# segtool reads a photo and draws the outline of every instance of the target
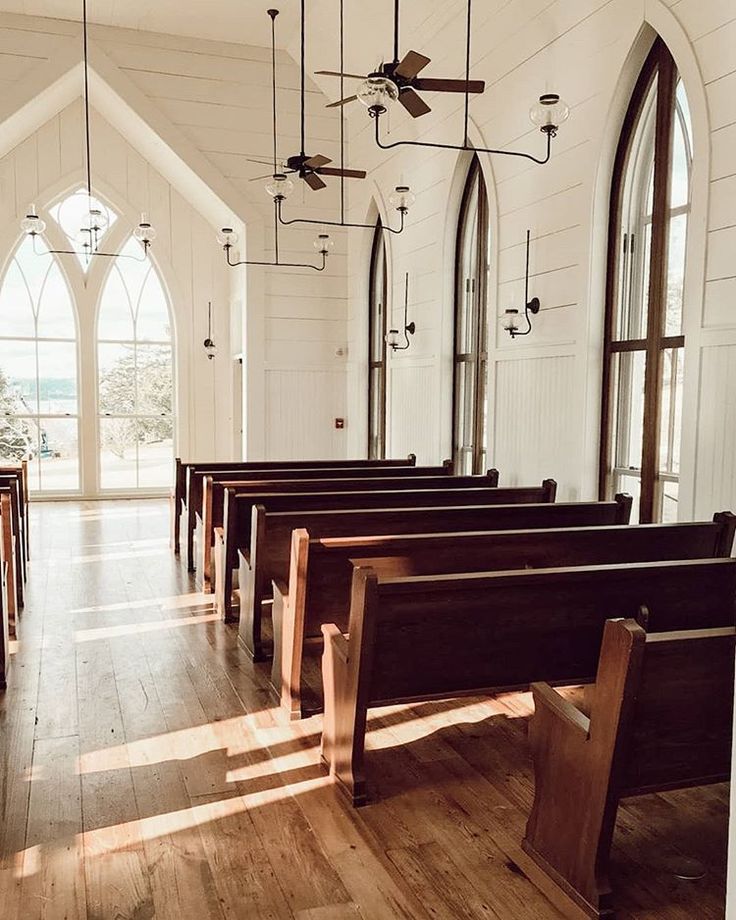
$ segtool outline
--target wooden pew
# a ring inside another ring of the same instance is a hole
[[[21,508],[22,482],[17,475],[0,476],[0,492],[8,494],[10,498],[10,507],[9,511],[12,523],[12,532],[13,550],[12,557],[8,557],[8,563],[13,566],[13,571],[9,575],[10,590],[14,600],[9,603],[15,617],[24,604],[24,587],[26,574],[25,557],[25,540],[23,530],[23,519]]]
[[[476,531],[627,524],[630,518],[631,496],[619,495],[611,502],[529,504],[525,505],[497,505],[366,510],[274,512],[257,507],[254,511],[252,524],[253,542],[240,547],[240,641],[256,660],[264,660],[268,655],[261,636],[261,607],[254,605],[244,589],[252,583],[251,570],[258,565],[265,569],[270,579],[286,583],[289,576],[292,530],[302,527],[315,537],[352,536],[358,527],[363,535],[406,533],[458,533],[464,531]]]
[[[2,545],[0,552],[0,564],[4,564],[6,568],[4,581],[5,601],[4,609],[7,613],[9,635],[16,635],[16,623],[20,607],[16,555],[17,557],[16,520],[17,516],[14,512],[14,490],[9,487],[0,487],[0,538]]]
[[[4,464],[0,465],[0,475],[18,475],[20,482],[19,507],[19,511],[23,520],[24,542],[24,554],[26,561],[30,558],[30,546],[29,505],[30,501],[29,490],[28,461],[23,460],[18,463],[6,465]]]
[[[175,458],[174,483],[170,499],[172,515],[172,545],[177,556],[180,552],[180,535],[181,515],[186,509],[187,474],[190,467],[197,466],[208,466],[212,471],[228,469],[250,469],[269,470],[311,468],[323,468],[326,464],[333,468],[343,464],[360,466],[375,465],[402,467],[416,465],[416,455],[410,454],[407,459],[372,461],[363,460],[353,461],[218,461],[183,462],[180,457]]]
[[[304,655],[322,651],[321,625],[333,622],[343,634],[348,631],[353,564],[371,567],[379,578],[472,572],[725,557],[731,556],[736,528],[736,514],[720,512],[710,522],[501,531],[442,534],[312,539],[304,528],[293,531],[288,585],[275,581],[272,613],[274,645],[271,681],[282,707],[294,719],[307,714],[301,692]],[[319,695],[308,712],[319,711],[321,702]]]
[[[240,495],[248,492],[281,493],[312,492],[354,492],[375,490],[428,489],[464,489],[476,487],[498,487],[499,471],[491,468],[485,475],[465,476],[420,476],[404,477],[375,476],[367,471],[360,471],[355,478],[333,478],[325,470],[325,478],[256,480],[243,477],[221,481],[210,475],[205,476],[202,503],[202,520],[199,539],[203,590],[207,593],[212,592],[212,552],[215,528],[224,526],[224,501],[226,489],[236,490]]]
[[[0,547],[0,690],[5,690],[7,686],[7,677],[10,666],[10,641],[9,618],[7,602],[7,579],[8,565],[2,558],[2,550]]]
[[[535,707],[529,730],[535,770],[535,799],[522,847],[590,917],[613,917],[608,867],[609,854],[619,800],[625,797],[730,780],[736,633],[733,627],[647,634],[634,620],[610,620],[606,623],[590,713],[582,712],[545,683],[532,683]]]
[[[366,802],[364,751],[367,710],[371,707],[524,688],[535,682],[578,684],[594,681],[605,620],[622,616],[636,616],[642,606],[648,608],[650,632],[734,626],[736,614],[736,559],[715,559],[530,570],[524,571],[378,579],[373,569],[356,567],[352,584],[349,639],[333,624],[324,625],[323,679],[325,707],[322,755],[333,777],[357,805]]]
[[[185,508],[186,514],[188,569],[194,572],[196,563],[193,541],[197,523],[197,516],[202,517],[202,510],[204,479],[208,474],[217,480],[243,479],[246,472],[249,479],[312,478],[324,478],[325,472],[329,470],[332,478],[350,478],[368,470],[375,477],[387,476],[452,475],[452,462],[448,460],[440,466],[418,467],[404,463],[397,465],[392,461],[389,465],[376,465],[374,460],[369,467],[357,461],[336,462],[336,466],[319,465],[273,469],[226,464],[214,465],[189,465],[186,472]]]
[[[22,540],[20,547],[24,578],[25,578],[28,558],[28,541],[27,537],[28,523],[28,505],[27,478],[23,466],[0,467],[0,485],[5,486],[15,484],[17,489],[17,502],[19,521],[19,530]]]
[[[217,579],[216,608],[225,618],[232,603],[233,571],[238,563],[238,554],[242,549],[247,554],[250,545],[250,572],[246,571],[246,584],[240,581],[241,604],[248,604],[248,615],[269,596],[274,570],[270,564],[271,552],[266,531],[259,531],[258,518],[252,512],[256,508],[266,511],[354,510],[357,529],[360,511],[373,508],[404,509],[423,507],[454,507],[544,503],[553,501],[556,493],[556,482],[546,479],[539,487],[504,488],[484,486],[461,489],[418,489],[380,490],[356,492],[325,492],[282,494],[243,494],[234,490],[226,490],[221,561],[222,578]],[[259,543],[258,555],[250,542]]]

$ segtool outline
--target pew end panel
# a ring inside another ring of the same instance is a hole
[[[7,678],[10,665],[10,626],[8,610],[7,583],[8,564],[0,555],[0,681],[0,690],[5,690],[7,686]]]
[[[309,553],[309,534],[304,528],[293,530],[292,536],[288,578],[288,585],[283,579],[277,578],[273,581],[274,600],[272,612],[274,643],[271,681],[282,708],[292,720],[302,718],[301,681],[304,647],[306,599],[304,589]]]

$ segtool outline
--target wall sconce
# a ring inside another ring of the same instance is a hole
[[[208,333],[206,338],[203,343],[204,348],[208,359],[211,360],[215,359],[217,349],[212,336],[212,303],[208,302]]]
[[[524,315],[527,325],[526,331],[519,331],[519,327],[517,323],[519,315],[519,309],[511,308],[505,310],[505,318],[504,329],[513,338],[520,336],[528,335],[532,329],[530,314],[537,315],[540,309],[540,303],[539,298],[535,297],[529,300],[529,263],[530,241],[530,230],[527,230],[526,245],[526,257],[524,311]]]
[[[404,340],[404,344],[400,344],[400,333],[398,329],[390,329],[385,338],[386,343],[393,351],[406,350],[410,347],[410,342],[409,335],[414,335],[416,330],[414,322],[408,323],[408,288],[409,276],[406,272],[405,280],[404,326],[403,332]]]

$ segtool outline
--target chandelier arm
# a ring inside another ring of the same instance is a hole
[[[320,272],[326,270],[327,254],[322,251],[322,264],[318,266],[313,264],[305,263],[289,263],[277,261],[245,260],[241,260],[233,262],[230,257],[230,251],[232,247],[229,243],[224,246],[226,252],[227,263],[230,267],[249,266],[278,267],[285,267],[306,268]]]
[[[526,152],[499,149],[475,147],[469,144],[457,145],[428,142],[403,140],[389,143],[382,142],[380,135],[379,123],[380,113],[371,113],[375,120],[375,142],[381,149],[388,150],[402,146],[407,146],[458,151],[468,151],[476,153],[481,153],[510,156],[527,159],[539,165],[545,165],[551,159],[551,144],[553,132],[544,131],[547,138],[546,149],[546,154],[543,159]]]
[[[368,229],[375,231],[377,225],[341,221],[319,220],[315,220],[304,218],[297,218],[285,219],[282,214],[282,203],[283,199],[276,197],[278,222],[285,226],[299,224],[311,224],[331,226],[345,228]],[[405,228],[405,217],[406,211],[403,209],[398,209],[400,214],[400,224],[399,228],[394,228],[381,223],[380,230],[388,232],[397,235],[401,234]]]

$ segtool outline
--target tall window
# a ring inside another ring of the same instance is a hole
[[[692,156],[692,132],[687,98],[671,54],[661,39],[657,39],[635,89],[618,146],[611,197],[604,364],[601,459],[601,494],[605,497],[622,490],[633,494],[640,522],[676,520],[679,483],[684,341],[682,315]]]
[[[462,199],[457,239],[456,264],[455,322],[453,414],[453,452],[457,473],[464,474],[482,472],[486,466],[487,398],[487,278],[489,263],[489,227],[487,191],[478,159],[473,157]]]
[[[34,242],[27,236],[15,251],[0,288],[0,459],[16,461],[24,458],[29,460],[30,487],[33,491],[50,493],[76,491],[80,488],[79,465],[79,442],[77,329],[70,293],[57,261],[50,253],[40,237]]]
[[[368,453],[369,459],[385,459],[386,441],[386,344],[385,339],[387,328],[387,271],[385,242],[379,218],[374,236],[371,256],[369,286],[369,382],[368,407],[369,429]]]
[[[128,490],[134,488],[158,488],[170,484],[173,461],[173,374],[170,313],[167,298],[158,275],[150,259],[140,262],[132,257],[113,260],[102,294],[98,322],[98,396],[100,451],[100,481],[102,490]],[[141,246],[131,238],[121,251],[123,255],[140,256]]]

